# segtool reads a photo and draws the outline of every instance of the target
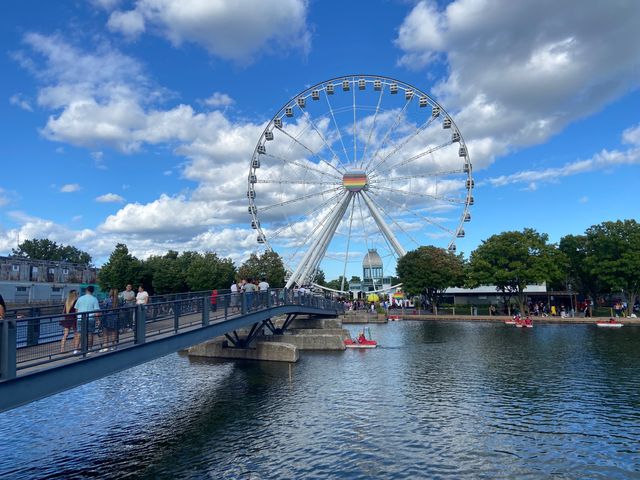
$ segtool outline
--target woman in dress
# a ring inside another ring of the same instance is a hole
[[[63,314],[66,314],[59,323],[63,328],[63,333],[60,352],[65,353],[65,344],[70,331],[73,330],[74,334],[74,353],[76,353],[79,345],[80,337],[77,333],[77,316],[74,314],[76,311],[75,305],[78,298],[77,290],[71,290],[68,295],[63,308]]]

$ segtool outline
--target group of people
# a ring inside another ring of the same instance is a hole
[[[133,307],[137,305],[146,305],[149,301],[149,295],[141,284],[136,295],[131,284],[127,284],[124,291],[120,292],[115,288],[111,288],[102,306],[94,294],[95,288],[91,285],[87,286],[84,296],[79,296],[78,291],[74,289],[70,291],[65,301],[62,312],[64,316],[59,323],[63,330],[63,335],[61,341],[60,352],[64,353],[69,334],[73,332],[73,354],[77,356],[80,352],[80,344],[84,329],[86,328],[87,350],[92,350],[96,333],[102,331],[103,341],[99,352],[105,352],[115,349],[119,341],[119,334],[122,329],[131,328],[133,323],[133,310],[114,310],[123,307]]]
[[[241,311],[241,303],[242,299],[241,295],[244,294],[246,301],[246,306],[247,310],[251,310],[254,306],[255,300],[254,298],[257,291],[259,298],[259,305],[265,306],[267,302],[267,297],[270,286],[265,277],[263,277],[259,280],[248,277],[232,283],[230,287],[231,299],[230,307],[237,311]],[[213,293],[212,295],[212,305],[213,303]]]

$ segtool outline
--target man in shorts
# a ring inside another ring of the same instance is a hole
[[[77,332],[81,337],[86,334],[84,330],[86,325],[87,350],[90,351],[93,346],[94,335],[96,328],[96,320],[100,315],[100,313],[95,311],[100,310],[100,306],[97,298],[93,295],[94,291],[94,287],[90,284],[86,289],[86,293],[77,299],[75,307],[79,314],[77,320]],[[84,319],[86,316],[86,324]]]

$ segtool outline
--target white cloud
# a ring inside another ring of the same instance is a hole
[[[125,12],[115,11],[110,16],[107,25],[110,30],[122,33],[123,34],[128,37],[136,37],[145,31],[145,21],[143,16],[136,9],[131,11]]]
[[[33,109],[29,101],[25,99],[23,95],[21,93],[17,93],[17,94],[12,95],[9,100],[10,104],[18,107],[24,110],[31,112],[33,111]]]
[[[60,192],[65,193],[70,193],[75,192],[81,189],[80,185],[78,184],[65,184],[60,188]]]
[[[624,143],[633,145],[640,146],[640,124],[636,125],[627,129],[623,132],[622,137]]]
[[[228,95],[224,93],[218,92],[214,92],[210,97],[204,100],[204,103],[207,105],[215,108],[223,106],[227,106],[231,105],[236,102]]]
[[[581,198],[580,196],[579,203],[588,203],[589,199],[589,197],[587,196],[582,196]]]
[[[486,166],[498,156],[520,147],[543,142],[573,121],[593,113],[640,84],[640,57],[635,49],[640,42],[640,10],[633,3],[603,3],[574,0],[557,3],[551,0],[541,0],[537,2],[513,2],[509,0],[456,0],[441,8],[433,1],[423,0],[418,3],[407,16],[400,27],[396,44],[404,53],[400,60],[402,65],[420,68],[427,63],[443,61],[449,74],[433,88],[438,100],[452,112],[466,139],[485,145],[479,150],[469,147],[471,157],[476,167]]]
[[[2,207],[8,204],[10,200],[6,190],[0,187],[0,207]]]
[[[112,193],[108,193],[100,196],[96,197],[95,201],[102,203],[122,203],[126,200],[123,197],[117,194]]]
[[[549,168],[541,170],[527,170],[508,175],[504,175],[497,177],[489,178],[488,182],[493,186],[499,187],[512,184],[521,183],[528,183],[527,190],[536,190],[542,183],[553,183],[558,182],[561,178],[594,171],[605,170],[615,166],[626,165],[636,165],[640,164],[640,141],[638,145],[622,151],[616,150],[609,151],[605,149],[586,160],[580,160],[566,164],[560,167]],[[629,133],[633,134],[634,129],[626,129],[623,134],[623,139],[628,141]]]
[[[137,0],[134,9],[126,12],[116,11],[111,14],[108,23],[109,28],[114,31],[119,31],[129,36],[138,34],[145,30],[146,26],[158,32],[178,47],[185,42],[192,42],[201,45],[214,55],[222,58],[245,62],[261,51],[272,53],[285,49],[297,48],[308,51],[310,43],[310,34],[306,26],[307,4],[306,0],[244,0],[205,2],[198,0]]]

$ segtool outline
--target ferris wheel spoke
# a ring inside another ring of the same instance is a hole
[[[372,123],[371,130],[370,128],[369,134],[365,143],[365,147],[364,148],[362,157],[363,161],[366,157],[366,152],[373,133],[375,129],[377,119],[384,91],[384,88],[380,88],[380,92]]]
[[[312,167],[308,165],[305,165],[297,161],[288,159],[275,155],[267,153],[265,156],[293,165],[297,166],[306,170],[309,170],[331,178],[341,182],[342,178],[343,177],[339,177],[331,173]]]
[[[342,162],[339,157],[335,152],[315,123],[312,119],[308,112],[298,105],[298,108],[302,113],[306,121],[308,121],[311,126],[331,153],[332,157],[337,160],[344,169]]]
[[[374,196],[379,196],[388,202],[392,203],[404,211],[410,214],[415,216],[415,217],[428,223],[433,226],[438,228],[451,235],[455,235],[455,231],[451,230],[427,217],[419,214],[387,196],[384,196],[378,193],[372,192]]]
[[[399,167],[404,166],[414,161],[431,154],[454,143],[452,141],[448,141],[444,143],[428,149],[424,151],[410,157],[379,171],[375,171],[371,173],[370,179],[375,178],[394,169]]]
[[[341,189],[343,187],[337,187],[325,190],[317,192],[281,202],[262,207],[260,209],[261,212],[267,211],[274,208],[280,207],[318,196],[320,196],[329,193],[335,192]]]
[[[348,164],[348,156],[340,128],[339,127],[335,118],[335,115],[333,107],[330,102],[329,96],[326,92],[325,88],[323,91],[335,128],[338,133],[339,137],[345,157],[345,160]]]
[[[308,243],[313,237],[318,230],[322,228],[326,223],[328,219],[334,215],[336,210],[342,202],[338,200],[331,208],[327,214],[320,220],[316,224],[312,230],[308,233],[304,239],[294,251],[291,255],[293,259],[299,253],[300,249]],[[339,194],[340,199],[341,201],[345,193]]]
[[[357,163],[357,139],[356,106],[356,85],[355,80],[352,83],[352,87],[353,109],[353,164],[356,165]]]
[[[315,270],[322,256],[325,252],[346,210],[353,194],[352,192],[347,192],[338,204],[339,208],[333,209],[328,219],[320,231],[316,240],[312,243],[286,284],[286,288],[289,288],[293,283],[301,281],[304,283],[311,272]]]
[[[293,225],[304,219],[316,214],[328,205],[334,202],[345,193],[342,191],[340,191],[328,199],[316,206],[307,210],[299,215],[292,221],[287,220],[287,224],[281,227],[270,234],[270,237],[276,238],[282,233],[288,229],[293,229]]]
[[[297,138],[292,135],[286,131],[283,127],[277,127],[279,131],[283,132],[287,136],[296,143],[309,152],[315,157],[333,169],[341,176],[344,174],[335,166],[330,162],[308,147]]]
[[[325,181],[327,182],[319,181],[297,180],[275,180],[267,179],[263,180],[259,179],[255,179],[255,183],[266,184],[286,184],[309,185],[341,185],[342,182],[332,181],[334,182]]]
[[[408,107],[412,100],[413,96],[406,101],[404,106],[397,116],[393,124],[387,131],[381,142],[379,143],[375,152],[366,165],[365,170],[368,170],[372,163],[375,158],[377,157],[380,150],[386,143],[391,134],[395,131],[404,115]]]
[[[466,204],[467,200],[465,199],[460,199],[429,194],[418,192],[409,191],[376,185],[372,190],[381,190],[390,192],[406,196],[413,197],[418,197],[429,198],[435,200],[439,200],[454,204]]]
[[[344,266],[343,270],[343,274],[341,282],[341,291],[344,291],[344,287],[346,272],[349,256],[350,244],[353,219],[354,212],[355,206],[355,201],[352,201],[351,206],[351,212],[350,216],[348,233],[346,250]]]
[[[376,210],[376,208],[382,212],[399,230],[405,234],[405,236],[418,246],[420,246],[419,242],[410,234],[396,221],[394,217],[387,212],[383,207],[372,198],[364,193],[363,198],[373,215]],[[397,240],[391,234],[388,239],[393,245],[393,240]],[[387,225],[383,221],[382,225]],[[376,218],[375,214],[373,218]]]
[[[405,146],[419,134],[427,128],[434,122],[437,117],[431,117],[419,127],[410,135],[409,135],[401,142],[396,145],[396,147],[379,162],[375,166],[371,168],[371,171],[374,171],[381,166],[391,157],[401,149]]]
[[[456,170],[437,171],[435,172],[419,173],[412,175],[401,176],[391,177],[389,176],[375,180],[369,182],[369,185],[374,186],[384,183],[399,181],[403,181],[415,179],[420,178],[425,178],[440,177],[448,175],[463,173],[465,171],[462,169],[454,169]]]

